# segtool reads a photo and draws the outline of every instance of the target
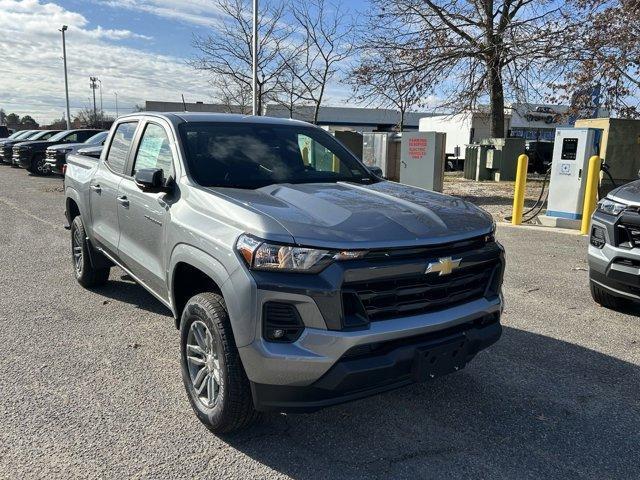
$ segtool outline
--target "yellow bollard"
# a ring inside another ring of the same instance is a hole
[[[527,174],[528,164],[528,156],[524,154],[521,154],[518,159],[516,178],[515,185],[513,206],[512,221],[512,225],[520,225],[522,222]]]
[[[585,187],[583,213],[582,212],[581,234],[585,235],[589,233],[589,231],[591,216],[595,210],[596,206],[599,181],[600,177],[601,161],[600,157],[594,154],[589,161],[588,172]]]

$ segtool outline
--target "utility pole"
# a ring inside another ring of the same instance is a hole
[[[102,83],[100,79],[98,79],[100,91],[100,103],[101,121],[103,118],[104,113],[103,109],[103,105],[102,88]]]
[[[253,88],[253,115],[259,115],[258,108],[259,103],[258,96],[258,0],[253,0],[253,34],[252,39],[253,43],[252,54],[252,72],[253,80],[252,84]]]
[[[119,116],[118,107],[118,93],[116,92],[114,92],[115,96],[115,102],[116,116],[116,120]]]
[[[90,77],[90,88],[92,89],[93,97],[93,121],[94,125],[92,126],[97,126],[97,116],[96,101],[96,97],[95,90],[98,88],[97,83],[98,80],[97,77]]]
[[[68,28],[68,25],[63,25],[59,31],[61,31],[62,35],[63,60],[64,68],[65,95],[66,99],[66,118],[67,130],[71,129],[70,109],[69,100],[68,80],[67,69],[66,49],[65,32]]]

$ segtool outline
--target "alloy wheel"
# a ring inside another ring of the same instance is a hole
[[[191,381],[199,401],[207,408],[213,408],[220,394],[221,381],[221,369],[219,360],[217,343],[208,327],[201,321],[197,320],[192,323],[190,327],[186,345],[186,358]]]
[[[74,229],[72,237],[72,251],[75,269],[77,274],[80,275],[82,272],[82,267],[83,255],[82,246],[83,240],[80,232],[78,229]]]

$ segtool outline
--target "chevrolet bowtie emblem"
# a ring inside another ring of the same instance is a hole
[[[426,269],[425,274],[434,273],[439,272],[439,276],[448,275],[452,273],[454,269],[458,268],[460,264],[462,259],[455,259],[455,260],[450,257],[439,258],[438,262],[429,263]]]

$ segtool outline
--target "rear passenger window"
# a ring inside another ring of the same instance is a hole
[[[120,173],[124,173],[125,166],[127,161],[127,157],[138,122],[128,122],[119,124],[115,130],[106,160],[110,168],[115,172]]]
[[[138,170],[145,169],[162,169],[164,178],[166,179],[173,175],[173,157],[168,136],[164,128],[156,124],[149,123],[146,127],[141,139],[134,163],[134,175]]]

